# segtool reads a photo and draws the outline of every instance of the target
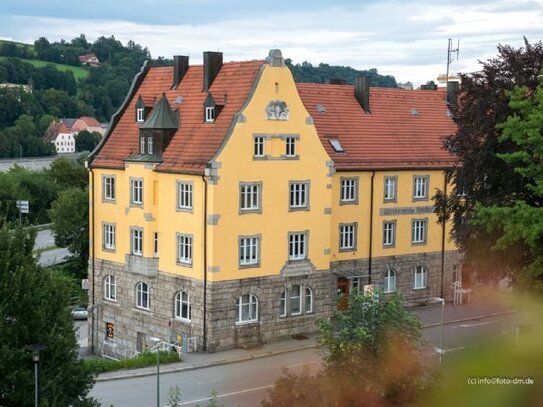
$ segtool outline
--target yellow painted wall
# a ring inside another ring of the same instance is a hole
[[[299,97],[291,74],[288,68],[265,66],[257,87],[248,104],[242,112],[246,119],[244,123],[237,123],[232,135],[215,160],[220,163],[218,184],[211,187],[213,199],[208,213],[221,215],[217,226],[209,227],[211,248],[209,266],[220,267],[220,271],[209,275],[210,280],[217,281],[279,274],[288,258],[288,231],[309,231],[309,244],[308,257],[317,269],[329,269],[329,256],[324,250],[330,248],[329,233],[331,216],[324,214],[325,208],[331,207],[331,190],[327,186],[331,181],[326,163],[329,159],[317,135],[314,125],[305,123],[309,115]],[[277,159],[253,160],[253,137],[254,133],[279,134],[298,134],[297,151],[299,159],[295,160],[278,159],[285,151],[285,141],[275,138],[266,141],[266,154]],[[238,263],[238,236],[262,234],[260,266],[240,269]],[[239,182],[262,182],[262,214],[239,214]],[[310,181],[309,203],[310,210],[289,212],[289,181]],[[267,120],[265,113],[266,107],[271,100],[285,101],[289,110],[289,120]]]

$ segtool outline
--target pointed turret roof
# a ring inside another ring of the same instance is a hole
[[[179,123],[178,116],[177,112],[172,111],[172,110],[164,92],[161,97],[155,105],[154,109],[150,115],[140,127],[142,129],[170,129],[175,130],[179,128]]]

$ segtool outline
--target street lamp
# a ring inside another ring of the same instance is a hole
[[[38,374],[39,352],[46,349],[47,349],[47,345],[43,344],[37,344],[31,346],[32,352],[32,360],[34,364],[34,368],[35,388],[35,407],[38,407],[39,394],[38,387]]]
[[[442,365],[443,357],[443,356],[445,352],[443,347],[444,331],[444,310],[445,302],[444,298],[436,297],[431,299],[434,302],[441,303],[441,324],[440,341],[439,360],[440,367]]]
[[[160,338],[154,337],[150,337],[149,339],[157,344],[156,352],[157,354],[157,404],[156,402],[157,407],[160,407],[160,366],[159,351],[160,343],[162,342]]]

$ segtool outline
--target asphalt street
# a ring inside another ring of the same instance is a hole
[[[62,263],[66,257],[67,257],[71,254],[67,248],[58,248],[51,250],[45,251],[40,253],[39,258],[39,264],[44,267]],[[55,245],[54,236],[51,230],[47,229],[38,232],[36,238],[34,249],[41,249],[53,246]]]
[[[212,366],[199,369],[173,373],[165,373],[160,376],[161,395],[160,402],[161,406],[168,406],[168,390],[176,385],[182,389],[182,406],[206,405],[211,390],[216,389],[219,403],[225,406],[258,406],[264,397],[284,368],[288,368],[299,374],[304,368],[309,368],[311,373],[319,370],[321,358],[317,349],[307,349],[264,358],[220,366]],[[507,314],[444,325],[443,331],[445,358],[449,352],[460,352],[485,338],[508,334],[514,340],[514,330],[519,318],[517,314]],[[124,407],[123,406],[144,407],[156,405],[156,374],[151,376],[99,382],[95,386],[91,395],[101,400],[104,406]],[[422,336],[428,341],[426,358],[437,362],[438,355],[433,348],[440,347],[441,325],[425,328]]]

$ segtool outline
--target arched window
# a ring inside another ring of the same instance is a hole
[[[175,297],[175,318],[176,318],[190,322],[191,320],[191,313],[192,309],[190,301],[190,297],[187,292],[178,292]]]
[[[280,299],[280,311],[279,315],[282,317],[286,317],[288,315],[296,316],[305,313],[313,313],[313,294],[311,288],[301,285],[293,285],[291,289],[288,289],[282,292]]]
[[[384,293],[390,293],[395,291],[396,287],[396,278],[395,271],[391,269],[389,269],[385,272],[384,281]]]
[[[426,288],[427,286],[427,272],[426,267],[422,266],[417,266],[415,270],[414,281],[414,289],[419,289]]]
[[[139,282],[136,286],[136,306],[137,308],[149,310],[150,308],[150,298],[148,284],[144,282]]]
[[[256,296],[252,294],[244,294],[237,300],[236,305],[236,309],[237,313],[236,322],[239,323],[245,323],[254,322],[258,320],[258,300]]]
[[[115,277],[111,275],[107,275],[104,280],[104,299],[112,301],[116,301],[116,281]]]

